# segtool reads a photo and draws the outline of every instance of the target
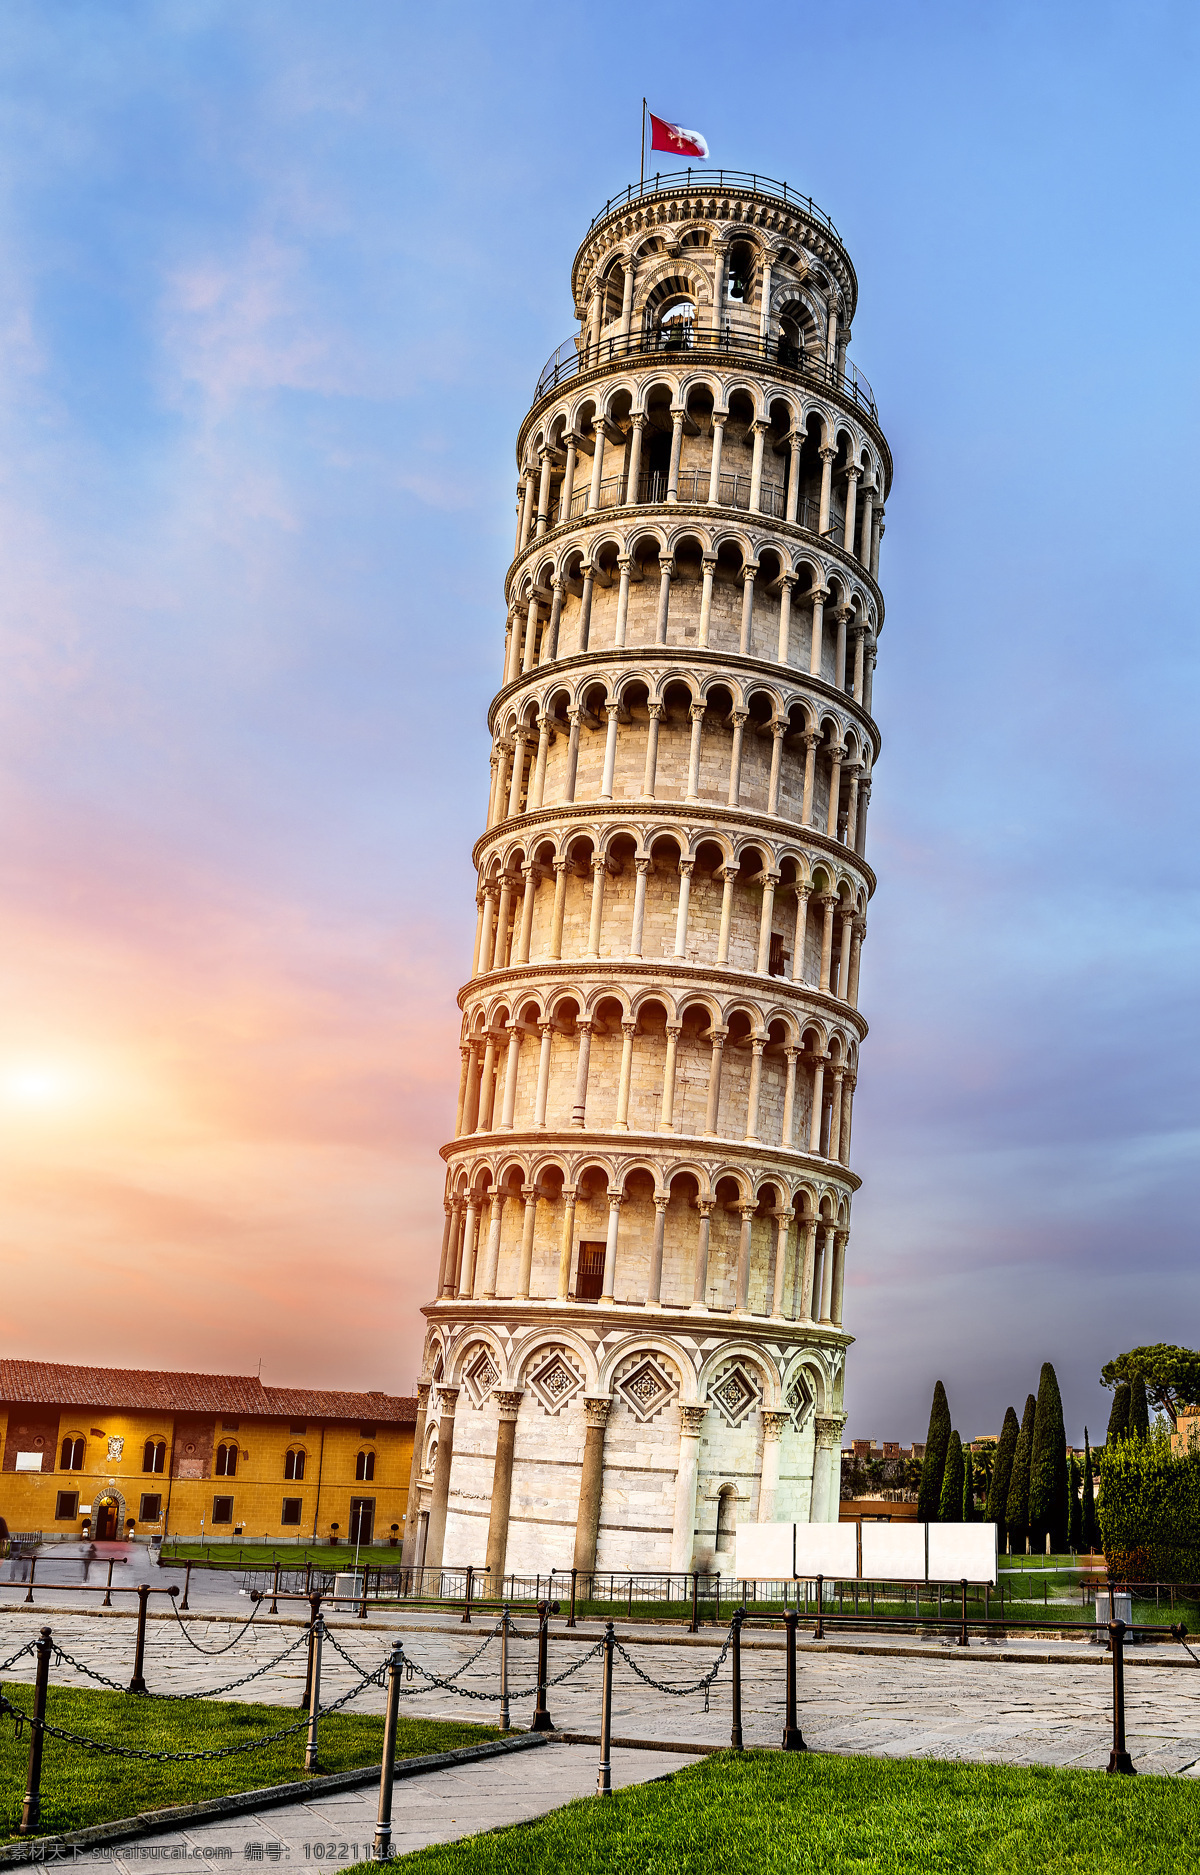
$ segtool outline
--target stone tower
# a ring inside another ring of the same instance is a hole
[[[843,1296],[855,1174],[850,1169],[852,1103],[865,1024],[858,1010],[859,959],[873,877],[865,857],[867,808],[879,738],[872,716],[872,676],[883,615],[877,567],[891,463],[869,386],[847,361],[857,277],[832,222],[785,185],[728,171],[660,176],[604,206],[574,259],[570,286],[580,330],[545,366],[517,439],[518,501],[501,686],[491,705],[491,784],[486,826],[475,846],[478,915],[472,976],[462,991],[462,1065],[437,1298],[429,1304],[405,1560],[489,1566],[491,1572],[732,1568],[734,1525],[748,1520],[837,1518],[845,1347]]]

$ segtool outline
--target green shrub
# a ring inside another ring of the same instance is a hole
[[[952,1431],[949,1442],[938,1509],[938,1521],[945,1523],[962,1522],[963,1513],[964,1469],[963,1451],[960,1435]]]
[[[1006,1507],[1016,1444],[1019,1433],[1019,1422],[1011,1405],[1006,1411],[995,1457],[991,1486],[987,1503],[987,1520],[996,1523],[998,1544],[1001,1554],[1005,1550],[1006,1527]]]
[[[943,1384],[939,1379],[935,1384],[918,1498],[918,1521],[927,1522],[937,1521],[944,1473],[951,1432],[951,1422],[947,1398]]]
[[[1095,1550],[1099,1537],[1099,1528],[1096,1511],[1093,1474],[1093,1462],[1087,1427],[1085,1426],[1084,1478],[1081,1511],[1081,1548],[1089,1553]]]
[[[1100,1460],[1099,1520],[1106,1562],[1114,1575],[1131,1581],[1200,1582],[1200,1452],[1174,1453],[1167,1430],[1157,1429],[1144,1439],[1125,1438],[1107,1446]]]
[[[1111,1446],[1126,1435],[1129,1425],[1130,1387],[1127,1381],[1118,1381],[1114,1388],[1113,1400],[1108,1423],[1106,1438],[1107,1445]]]
[[[1067,1454],[1068,1505],[1067,1544],[1069,1551],[1076,1553],[1082,1548],[1082,1509],[1080,1499],[1076,1463],[1073,1454]]]
[[[1029,1478],[1028,1521],[1030,1537],[1038,1550],[1044,1549],[1047,1536],[1051,1553],[1060,1554],[1067,1548],[1067,1481],[1065,1432],[1061,1397],[1053,1365],[1047,1361],[1041,1368],[1034,1424]]]
[[[1130,1385],[1128,1434],[1131,1437],[1143,1438],[1149,1435],[1150,1425],[1147,1394],[1145,1380],[1141,1374],[1136,1374]]]
[[[1031,1393],[1027,1398],[1016,1443],[1005,1513],[1008,1534],[1017,1554],[1024,1551],[1028,1528],[1030,1472],[1037,1401]]]

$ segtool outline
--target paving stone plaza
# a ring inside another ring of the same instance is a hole
[[[965,1652],[946,1641],[866,1634],[814,1643],[810,1623],[800,1628],[799,1719],[807,1745],[818,1751],[1104,1768],[1111,1743],[1111,1666],[1104,1649],[1086,1642],[1036,1639],[973,1643]],[[595,1790],[597,1747],[558,1742],[514,1758],[422,1774],[397,1786],[398,1850],[518,1821]],[[231,1847],[240,1865],[247,1844],[275,1844],[294,1861],[305,1859],[304,1843],[347,1844],[343,1862],[357,1860],[373,1826],[377,1791],[370,1786],[148,1836],[102,1857],[135,1868],[155,1846],[186,1843],[217,1864]],[[673,1698],[648,1687],[618,1659],[613,1708],[616,1782],[645,1781],[695,1760],[688,1750],[729,1744],[729,1664],[709,1693]],[[1139,1771],[1191,1775],[1200,1771],[1200,1671],[1179,1645],[1128,1651],[1127,1738]],[[119,1682],[127,1681],[134,1655],[133,1615],[98,1610],[65,1587],[26,1607],[7,1591],[0,1605],[0,1658],[47,1622],[65,1651]],[[170,1615],[153,1615],[148,1625],[146,1675],[151,1691],[202,1693],[270,1660],[303,1632],[297,1620],[261,1613],[234,1648],[217,1658],[203,1658]],[[331,1616],[337,1642],[364,1668],[376,1667],[397,1638],[420,1664],[445,1678],[474,1653],[495,1623],[479,1617],[469,1626],[438,1615],[389,1608],[371,1611],[366,1621]],[[784,1646],[779,1629],[750,1629],[743,1650],[743,1721],[746,1745],[778,1746],[784,1713]],[[643,1672],[664,1683],[694,1683],[711,1668],[725,1634],[714,1627],[697,1634],[618,1623],[618,1635]],[[247,1619],[249,1604],[229,1577],[192,1576],[188,1633],[203,1648],[223,1648]],[[594,1657],[548,1697],[555,1728],[594,1741],[599,1729],[600,1662]],[[405,1694],[405,1714],[496,1722],[497,1704],[432,1689]],[[304,1684],[304,1650],[230,1697],[296,1706]],[[568,1630],[559,1619],[551,1624],[551,1677],[596,1646],[599,1623]],[[535,1623],[518,1618],[510,1665],[511,1686],[529,1690],[535,1678]],[[336,1698],[354,1684],[353,1671],[327,1646],[322,1673],[322,1699]],[[498,1652],[495,1641],[461,1681],[468,1691],[497,1692]],[[529,1691],[513,1698],[513,1725],[528,1726],[534,1701]],[[384,1692],[372,1686],[352,1709],[381,1712]],[[59,1664],[55,1683],[88,1685],[88,1677]],[[33,1668],[23,1660],[10,1678],[28,1683]],[[639,1741],[683,1751],[636,1750]]]

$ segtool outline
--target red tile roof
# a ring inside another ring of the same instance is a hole
[[[416,1398],[383,1394],[265,1387],[257,1377],[143,1370],[110,1369],[0,1358],[0,1403],[138,1409],[175,1412],[381,1423],[390,1425],[415,1423]]]

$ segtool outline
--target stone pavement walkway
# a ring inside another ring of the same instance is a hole
[[[118,1869],[142,1875],[152,1863],[186,1858],[206,1868],[219,1869],[324,1863],[342,1867],[370,1856],[378,1798],[377,1788],[369,1787],[149,1836],[103,1853],[77,1852],[74,1867]],[[393,1806],[393,1847],[396,1854],[529,1820],[574,1798],[595,1795],[599,1754],[594,1747],[553,1742],[503,1758],[416,1776],[396,1783]],[[612,1782],[619,1788],[666,1776],[696,1758],[653,1751],[613,1749]]]
[[[1025,1647],[987,1642],[963,1651],[941,1642],[901,1649],[885,1637],[859,1636],[852,1642],[802,1645],[799,1661],[799,1716],[807,1741],[817,1749],[848,1753],[949,1757],[975,1761],[1103,1766],[1111,1743],[1111,1664],[1104,1650],[1081,1642]],[[1126,1688],[1128,1745],[1140,1770],[1179,1773],[1200,1761],[1200,1672],[1178,1647],[1129,1649]],[[204,1694],[241,1677],[302,1638],[302,1628],[261,1617],[227,1652],[209,1655],[196,1650],[225,1647],[240,1625],[225,1618],[188,1620],[189,1641],[175,1620],[150,1623],[144,1668],[151,1691]],[[416,1616],[389,1625],[338,1620],[324,1649],[322,1689],[326,1701],[350,1690],[357,1676],[332,1647],[334,1639],[363,1670],[376,1668],[397,1637],[414,1660],[444,1678],[461,1666],[494,1629],[489,1621],[464,1625]],[[727,1661],[706,1702],[702,1692],[679,1698],[642,1682],[625,1659],[617,1658],[614,1687],[614,1734],[623,1739],[723,1745],[729,1737],[729,1667]],[[0,1609],[0,1660],[48,1618],[58,1645],[122,1685],[131,1673],[134,1635],[131,1619]],[[743,1720],[747,1745],[778,1745],[782,1729],[785,1666],[781,1634],[752,1629],[743,1649]],[[692,1638],[620,1627],[618,1633],[636,1667],[657,1681],[676,1685],[701,1679],[714,1661],[724,1635],[714,1629]],[[407,1682],[401,1710],[413,1715],[497,1722],[498,1645],[494,1639],[458,1683],[466,1694]],[[593,1654],[570,1679],[549,1692],[549,1709],[557,1727],[591,1736],[599,1729],[600,1662]],[[298,1706],[306,1673],[303,1643],[230,1698]],[[523,1619],[509,1644],[513,1724],[525,1727],[532,1716],[536,1650],[534,1624]],[[595,1649],[597,1629],[556,1630],[549,1645],[551,1678]],[[350,1710],[381,1712],[384,1690],[372,1685]],[[54,1684],[89,1684],[88,1678],[58,1662],[51,1671]],[[34,1668],[28,1655],[4,1677],[28,1684]]]

